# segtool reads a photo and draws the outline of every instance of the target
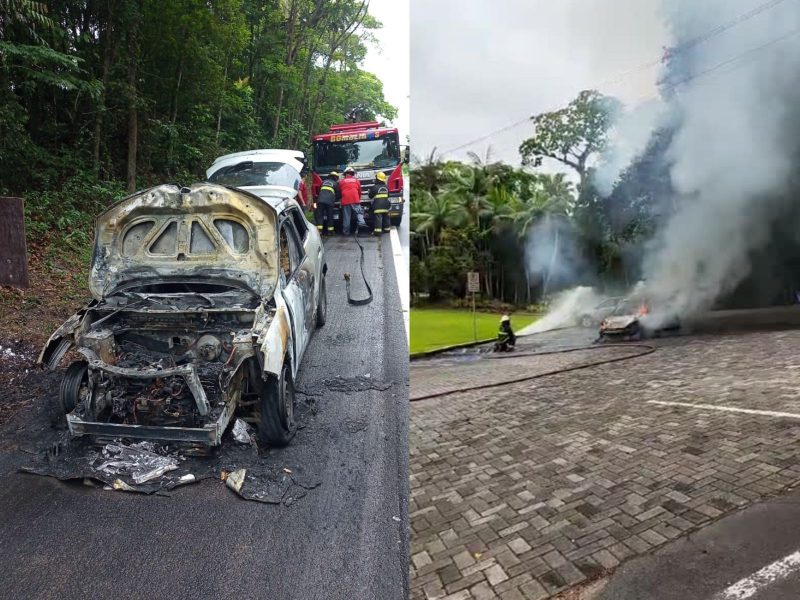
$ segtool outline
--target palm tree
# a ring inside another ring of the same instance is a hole
[[[423,244],[424,252],[438,243],[444,229],[454,224],[454,208],[451,200],[446,194],[434,194],[426,190],[417,190],[412,205],[415,209],[411,214],[411,229],[414,234],[423,236]]]

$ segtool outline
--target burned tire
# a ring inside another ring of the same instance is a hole
[[[320,283],[320,289],[317,309],[316,314],[316,325],[318,328],[325,325],[327,316],[327,304],[326,281],[324,274]]]
[[[272,446],[285,446],[290,442],[296,432],[296,423],[294,419],[294,410],[295,392],[288,363],[284,363],[280,377],[271,376],[265,381],[260,393],[260,399],[261,411],[258,435],[261,441]]]
[[[78,361],[71,364],[67,369],[60,385],[59,392],[59,403],[61,409],[65,415],[73,411],[77,405],[81,400],[81,392],[88,382],[88,364],[84,361]]]

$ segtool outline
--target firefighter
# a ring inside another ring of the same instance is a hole
[[[357,222],[356,227],[366,227],[366,225],[361,207],[361,185],[359,180],[355,176],[355,171],[352,167],[348,167],[344,172],[344,178],[339,184],[341,195],[341,207],[343,227],[342,231],[344,235],[349,235],[352,216],[355,214]]]
[[[373,200],[372,204],[373,224],[373,235],[378,235],[388,232],[390,227],[390,219],[389,214],[390,204],[388,187],[386,185],[386,177],[385,173],[379,171],[376,175],[374,184],[369,193],[369,197]]]
[[[513,351],[516,341],[516,336],[513,331],[511,325],[509,315],[503,315],[500,320],[500,327],[498,333],[498,338],[494,347],[494,351],[499,352]]]
[[[332,235],[334,232],[333,211],[335,201],[340,200],[341,194],[338,182],[339,175],[337,171],[332,171],[322,182],[315,206],[315,217],[317,229],[324,235]]]

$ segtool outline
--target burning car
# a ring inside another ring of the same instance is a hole
[[[93,300],[71,317],[53,334],[40,354],[39,363],[54,370],[72,348],[82,357],[68,366],[58,394],[72,436],[92,436],[100,442],[116,438],[147,439],[178,443],[200,453],[218,445],[236,410],[255,426],[262,441],[274,445],[287,445],[295,432],[293,383],[314,329],[325,324],[327,306],[325,276],[327,269],[321,239],[294,200],[204,183],[187,188],[165,185],[139,192],[122,200],[98,217],[89,284]]]
[[[625,314],[632,312],[629,299],[622,297],[611,297],[604,300],[577,316],[576,320],[581,327],[589,328],[598,326],[607,318],[611,316]]]
[[[636,310],[628,314],[618,314],[607,317],[601,322],[598,341],[602,342],[613,341],[638,341],[645,337],[658,337],[664,332],[681,328],[677,316],[672,316],[663,323],[655,327],[649,322],[651,312],[649,303],[641,299]]]

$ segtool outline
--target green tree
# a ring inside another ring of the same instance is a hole
[[[619,101],[593,90],[587,90],[581,92],[567,107],[551,112],[542,113],[533,117],[534,135],[521,144],[520,153],[525,165],[540,166],[544,157],[553,159],[574,169],[580,177],[579,192],[583,192],[589,173],[590,159],[605,148],[608,140],[608,134],[614,119],[621,107]]]

